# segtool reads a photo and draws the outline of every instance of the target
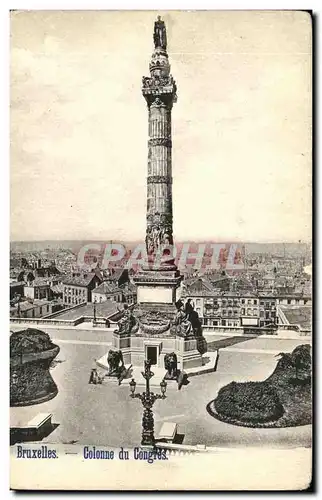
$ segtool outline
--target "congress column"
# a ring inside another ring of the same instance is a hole
[[[147,102],[149,113],[148,169],[147,188],[147,217],[146,242],[148,254],[153,256],[161,245],[173,245],[172,198],[172,163],[171,150],[172,146],[171,135],[171,112],[173,104],[176,100],[176,84],[170,72],[170,66],[167,53],[166,30],[164,22],[159,17],[154,26],[154,44],[155,48],[150,63],[150,77],[143,77],[143,83],[142,92]]]

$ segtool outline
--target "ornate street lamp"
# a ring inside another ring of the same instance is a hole
[[[133,378],[129,384],[131,392],[130,395],[133,398],[139,398],[141,401],[144,408],[142,422],[142,435],[141,446],[153,448],[155,444],[154,431],[154,421],[152,409],[154,402],[158,399],[166,399],[166,394],[165,396],[167,384],[164,380],[161,381],[160,386],[161,390],[161,394],[156,394],[150,391],[150,387],[149,383],[150,379],[155,375],[151,370],[151,361],[145,361],[145,367],[144,372],[141,372],[146,381],[146,388],[145,392],[141,393],[135,393],[136,383]]]

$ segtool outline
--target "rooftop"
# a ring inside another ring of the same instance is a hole
[[[311,306],[297,306],[281,305],[280,308],[288,320],[289,324],[295,324],[299,325],[304,329],[308,329],[312,327],[312,310]]]
[[[120,288],[114,283],[110,281],[106,282],[106,281],[102,283],[99,286],[92,290],[92,292],[104,294],[110,294],[121,291],[120,290]]]
[[[84,286],[84,287],[89,285],[96,274],[94,273],[89,273],[84,275],[76,276],[70,276],[63,278],[63,281],[62,281],[64,285],[69,285]]]
[[[69,320],[73,320],[83,316],[88,316],[92,317],[94,310],[94,303],[85,303],[80,306],[67,310],[62,310],[59,314],[55,314],[55,319]],[[96,303],[96,317],[109,317],[121,310],[123,310],[123,306],[121,303],[117,303],[111,300],[109,300],[100,303]]]

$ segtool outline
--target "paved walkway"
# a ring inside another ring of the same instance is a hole
[[[104,356],[109,349],[108,342],[91,340],[82,331],[80,340],[68,337],[59,340],[57,330],[54,337],[61,349],[51,373],[59,389],[58,395],[52,400],[42,404],[28,407],[11,408],[11,418],[15,421],[29,421],[39,413],[46,412],[53,414],[53,422],[58,427],[42,442],[53,443],[66,443],[74,441],[80,444],[115,446],[137,446],[141,438],[142,403],[131,398],[128,382],[120,386],[104,383],[96,386],[87,384],[94,360]],[[206,410],[207,404],[215,398],[220,388],[232,381],[250,381],[263,380],[273,372],[277,360],[273,354],[248,352],[241,349],[221,349],[217,371],[190,379],[189,384],[180,390],[168,384],[165,400],[157,400],[153,408],[155,419],[155,432],[158,432],[162,422],[171,421],[178,423],[178,434],[184,436],[184,443],[193,445],[202,443],[210,446],[231,447],[259,446],[284,447],[311,446],[311,426],[285,429],[256,429],[244,428],[220,422],[209,415]],[[136,390],[142,393],[142,385]]]
[[[85,340],[63,339],[53,338],[52,340],[54,343],[63,344],[83,345],[97,345],[108,346],[112,346],[112,342],[93,341],[91,340],[89,341]]]

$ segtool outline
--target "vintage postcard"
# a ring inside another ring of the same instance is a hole
[[[312,18],[305,11],[18,11],[11,11],[10,100],[11,237],[10,256],[10,488],[23,490],[304,490],[310,487],[312,479],[312,256],[311,252],[312,144]]]

